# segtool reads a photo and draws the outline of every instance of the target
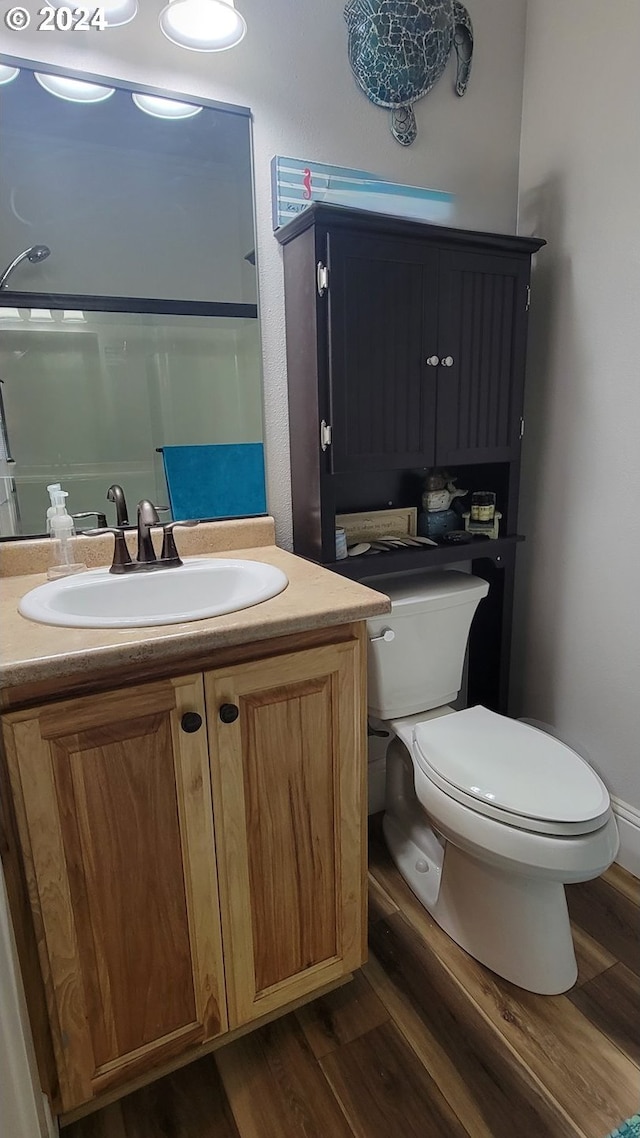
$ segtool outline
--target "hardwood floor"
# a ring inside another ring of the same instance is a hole
[[[370,960],[350,984],[67,1128],[63,1138],[397,1138],[601,1138],[638,1108],[640,1096],[640,883],[617,867],[597,881],[568,889],[579,967],[578,983],[568,994],[556,997],[533,996],[496,977],[457,947],[420,906],[395,869],[374,825],[370,843]]]

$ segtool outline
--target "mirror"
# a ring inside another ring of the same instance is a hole
[[[65,76],[39,76],[23,65],[16,79],[3,85],[0,106],[0,300],[0,536],[4,538],[43,534],[48,503],[47,484],[61,482],[71,513],[101,512],[114,525],[114,506],[104,499],[110,484],[122,484],[135,521],[135,503],[143,497],[172,510],[174,518],[235,516],[265,513],[260,335],[257,304],[250,115],[246,109],[205,103],[171,93],[132,90],[107,79],[99,82],[112,92],[100,102],[75,102],[48,89],[65,90]],[[78,521],[78,530],[97,524],[92,518]]]

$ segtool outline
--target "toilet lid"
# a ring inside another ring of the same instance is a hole
[[[462,793],[471,807],[476,801],[482,813],[502,813],[518,816],[526,829],[526,819],[538,819],[544,822],[573,824],[596,820],[607,813],[610,803],[608,792],[599,777],[583,758],[568,746],[552,736],[531,726],[502,716],[480,706],[419,723],[414,728],[414,754],[427,774],[433,771],[442,790],[448,785],[455,798]]]

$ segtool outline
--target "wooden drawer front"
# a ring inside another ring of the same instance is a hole
[[[211,1037],[226,1029],[212,814],[205,729],[189,735],[179,728],[183,711],[198,711],[205,721],[202,678],[197,676],[65,703],[5,718],[4,723],[24,848],[37,924],[41,926],[41,960],[50,991],[50,1007],[65,1110],[194,1042]]]
[[[241,1025],[361,964],[363,958],[362,887],[364,869],[362,837],[364,722],[359,701],[359,643],[351,642],[205,675],[219,863],[230,1026]],[[240,713],[234,723],[223,723],[218,712],[223,703],[235,705]]]

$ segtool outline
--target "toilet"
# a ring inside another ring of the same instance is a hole
[[[596,878],[614,861],[620,842],[606,787],[587,761],[568,745],[539,727],[499,715],[481,706],[456,711],[450,706],[460,692],[467,641],[474,613],[489,587],[487,581],[454,569],[376,579],[375,588],[391,597],[391,615],[368,621],[369,715],[383,722],[393,737],[387,751],[384,836],[394,862],[417,898],[449,936],[479,962],[520,987],[541,994],[559,994],[573,986],[578,972],[563,885]]]

